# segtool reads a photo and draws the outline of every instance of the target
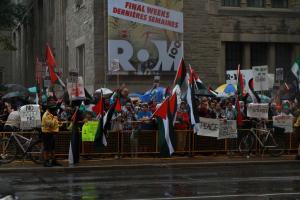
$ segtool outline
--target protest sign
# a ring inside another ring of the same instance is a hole
[[[41,117],[39,105],[24,105],[26,106],[22,106],[19,110],[21,120],[20,125],[20,129],[24,130],[28,130],[41,127]]]
[[[83,79],[81,76],[78,76],[78,73],[74,72],[70,72],[69,75],[67,83],[67,88],[70,99],[71,100],[83,100],[85,99],[85,95]]]
[[[236,120],[220,120],[219,131],[219,135],[218,139],[237,138],[237,125]]]
[[[97,121],[89,121],[85,123],[82,128],[82,141],[94,142],[95,136],[99,122]]]
[[[284,128],[285,129],[285,133],[292,133],[293,131],[293,120],[294,120],[293,116],[277,115],[279,116],[273,116],[273,126],[276,127]]]
[[[269,85],[268,70],[268,66],[256,66],[252,67],[253,72],[254,90],[257,91],[265,91],[269,90]]]
[[[284,69],[282,68],[276,68],[276,75],[275,73],[276,82],[280,82],[284,80]]]
[[[249,105],[248,103],[247,112],[247,116],[251,118],[265,119],[269,119],[268,118],[269,105],[266,103],[250,103]]]
[[[200,117],[200,131],[199,135],[204,136],[211,137],[215,137],[216,139],[219,135],[219,119],[204,118]]]

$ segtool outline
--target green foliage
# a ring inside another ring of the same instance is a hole
[[[16,5],[18,4],[13,3],[9,0],[1,0],[0,3],[0,30],[7,29],[9,29],[15,26],[22,18],[24,14],[25,10],[24,6],[20,4]]]
[[[18,5],[14,3],[10,0],[0,0],[0,31],[3,30],[7,31],[11,29],[18,24],[21,20],[25,12],[25,8],[23,5],[19,4]],[[16,49],[11,43],[10,37],[2,34],[0,32],[0,49],[9,50],[16,50]]]

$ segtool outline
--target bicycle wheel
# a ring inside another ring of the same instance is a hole
[[[17,155],[17,147],[16,143],[9,139],[5,138],[0,140],[0,162],[5,164],[14,161]]]
[[[252,149],[255,141],[255,138],[252,133],[249,133],[245,135],[241,140],[239,145],[239,149],[240,153],[242,153],[244,155],[250,155]]]
[[[265,141],[265,146],[267,146],[267,150],[270,155],[270,156],[277,157],[281,156],[285,151],[286,147],[286,138],[284,136],[274,135],[270,135],[270,136],[266,142]]]
[[[35,163],[38,164],[42,164],[44,162],[43,157],[42,141],[40,140],[35,141],[32,145],[31,145],[26,153],[27,153],[29,159]]]

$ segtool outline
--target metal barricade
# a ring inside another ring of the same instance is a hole
[[[82,142],[80,148],[81,155],[108,156],[120,155],[121,156],[153,156],[159,154],[159,138],[157,130],[149,131],[142,131],[135,133],[133,131],[109,132],[107,136],[107,140],[108,146],[96,152],[95,144],[92,142]],[[237,151],[241,135],[236,139],[227,139],[219,140],[216,138],[212,138],[195,135],[191,130],[177,130],[174,135],[175,139],[174,147],[176,155],[205,153],[219,153],[223,154],[229,151]],[[71,137],[71,131],[61,131],[56,136],[56,153],[61,156],[67,156],[68,154]],[[287,134],[286,141],[286,153],[291,153],[296,151],[298,147],[298,141],[295,132],[291,134]],[[26,137],[30,137],[35,132],[19,132],[17,133],[23,135]],[[10,132],[0,132],[0,138],[4,138],[9,136]],[[239,132],[246,131],[250,129],[240,129]]]

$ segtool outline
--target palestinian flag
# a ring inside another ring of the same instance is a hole
[[[300,89],[300,58],[298,58],[292,67],[291,70],[294,75],[297,79],[298,81],[298,89]]]
[[[260,98],[256,92],[254,91],[254,87],[253,78],[249,80],[248,85],[249,90],[248,94],[249,94],[251,98],[253,103],[259,103],[261,102]]]
[[[195,89],[200,90],[207,90],[207,88],[202,81],[199,76],[191,66],[189,66],[190,74],[191,78],[192,78],[195,85]]]
[[[58,84],[62,86],[64,88],[65,88],[65,84],[63,82],[57,74],[54,69],[54,68],[56,65],[56,63],[54,57],[50,48],[48,44],[46,48],[46,56],[48,68],[50,76],[51,82],[53,84]]]
[[[94,142],[97,150],[101,147],[106,146],[107,146],[107,142],[105,134],[104,123],[104,114],[105,116],[104,109],[104,99],[101,93],[101,96],[96,106],[93,107],[93,111],[96,112],[97,116],[99,119],[99,121],[97,129],[95,136]]]
[[[154,112],[153,116],[156,117],[158,124],[159,137],[160,153],[163,156],[167,156],[167,157],[171,156],[174,152],[174,148],[172,143],[174,136],[174,127],[172,122],[172,118],[170,110],[171,105],[170,107],[169,97],[160,105],[160,107]]]
[[[188,74],[187,73],[188,79],[188,86],[186,100],[189,107],[189,115],[191,124],[193,128],[194,133],[200,134],[200,124],[199,117],[197,112],[197,108],[195,98],[195,93],[193,81],[193,77]]]
[[[173,125],[175,124],[177,115],[176,116],[177,112],[177,94],[175,93],[173,93],[172,96],[169,97],[169,106],[171,121],[173,121]]]
[[[96,107],[98,106],[98,108],[100,111],[98,115],[99,119],[99,122],[95,136],[95,140],[94,140],[96,147],[97,151],[98,150],[102,148],[100,147],[107,146],[107,142],[106,138],[107,130],[109,129],[110,123],[114,114],[118,112],[121,112],[121,107],[120,98],[118,97],[116,98],[114,103],[113,104],[106,113],[105,115],[104,112],[104,99],[101,97]]]
[[[244,84],[243,77],[240,70],[240,65],[238,65],[237,76],[237,88],[236,103],[237,117],[236,121],[237,119],[237,124],[240,126],[244,125],[243,124],[243,117],[240,109],[240,105],[239,98],[241,98],[245,96],[244,91]]]
[[[238,65],[237,76],[237,92],[239,97],[241,97],[245,96],[244,89],[244,83],[243,76],[240,70],[240,65]]]
[[[72,120],[71,139],[69,147],[69,157],[68,155],[69,164],[73,165],[74,164],[79,163],[80,155],[79,149],[80,147],[79,129],[78,118],[79,112],[79,108],[76,108],[76,110],[72,117]]]
[[[185,82],[187,69],[186,68],[183,58],[182,58],[178,67],[174,82],[174,85],[179,85],[177,86],[182,87]]]

